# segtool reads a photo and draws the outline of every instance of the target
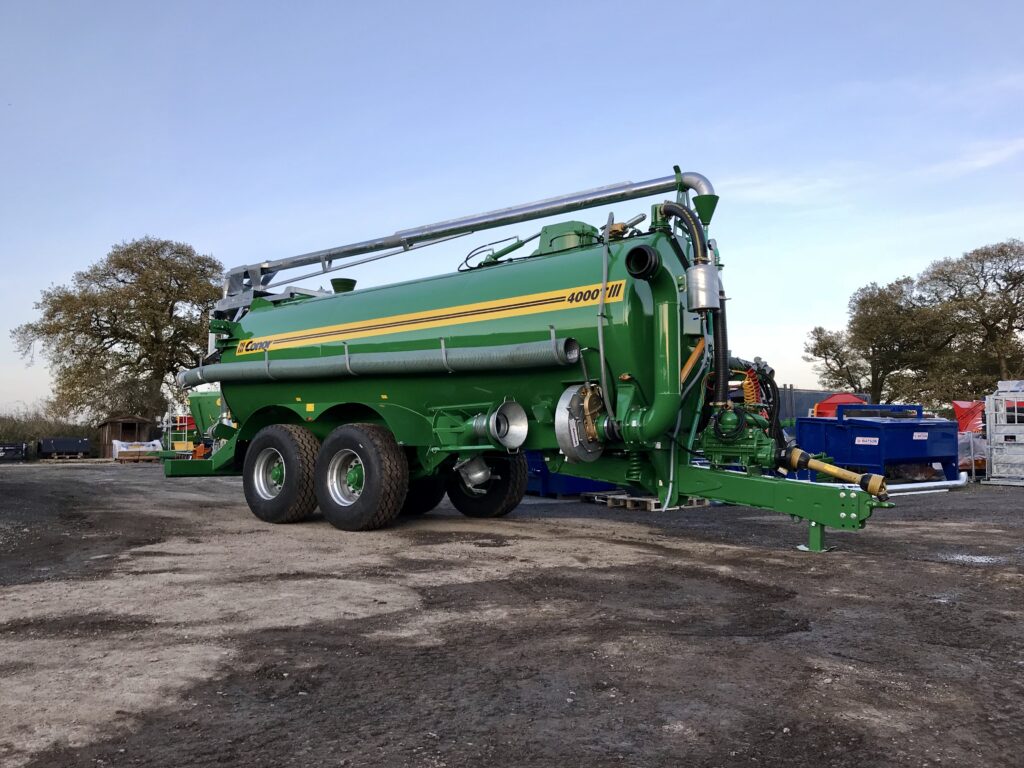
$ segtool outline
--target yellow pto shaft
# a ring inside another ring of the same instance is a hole
[[[822,473],[844,482],[858,485],[861,489],[883,501],[888,500],[888,495],[884,476],[869,473],[859,474],[813,458],[804,450],[794,447],[787,453],[787,463],[792,469],[801,470],[805,469]]]

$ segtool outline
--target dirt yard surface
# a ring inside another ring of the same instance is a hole
[[[859,533],[831,534],[838,550],[823,556],[797,552],[805,531],[782,516],[734,506],[651,514],[530,498],[510,517],[496,521],[466,520],[446,504],[433,514],[378,533],[344,534],[320,520],[289,526],[267,526],[249,515],[237,480],[164,480],[157,466],[0,466],[0,766],[26,766],[859,766],[1022,766],[1024,751],[1024,489],[987,487],[905,498]]]

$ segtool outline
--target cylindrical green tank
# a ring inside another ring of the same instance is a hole
[[[231,376],[228,367],[247,362],[253,373],[246,381],[222,381],[222,390],[236,420],[245,426],[262,411],[275,406],[289,408],[313,425],[338,406],[366,405],[377,411],[402,444],[429,449],[442,442],[432,428],[433,413],[448,410],[484,411],[511,399],[521,404],[530,416],[531,426],[524,448],[551,449],[558,447],[552,425],[555,404],[569,384],[583,381],[584,366],[596,378],[600,371],[597,331],[601,270],[601,247],[591,247],[519,260],[424,280],[354,291],[335,296],[303,298],[266,306],[257,305],[239,321],[235,335],[223,349],[221,374]],[[655,321],[651,285],[626,273],[625,254],[642,241],[662,250],[672,280],[683,280],[684,270],[666,242],[668,235],[660,233],[611,243],[605,315],[606,364],[616,376],[629,374],[643,391],[653,393],[655,360],[667,352],[654,349]],[[496,362],[492,370],[468,370],[455,361],[460,352],[525,347],[536,349],[537,361],[521,368]],[[282,361],[322,361],[332,359],[335,373],[274,380],[274,366]],[[367,354],[395,356],[396,375],[365,375]],[[437,373],[403,373],[401,353],[420,352]],[[582,352],[565,351],[566,340],[574,340]],[[206,370],[206,380],[217,378],[217,372]],[[696,342],[681,340],[689,348]]]
[[[677,172],[677,176],[638,185],[637,195],[614,188],[470,218],[339,249],[233,271],[212,325],[216,351],[199,367],[178,376],[184,386],[218,381],[237,428],[217,426],[226,444],[206,463],[167,463],[168,475],[243,473],[248,503],[261,518],[281,523],[307,517],[317,504],[338,528],[365,529],[387,524],[401,511],[414,515],[430,510],[446,491],[460,510],[476,517],[508,513],[521,498],[527,475],[522,450],[540,450],[553,470],[608,481],[656,496],[669,508],[690,495],[751,503],[808,519],[815,526],[860,528],[878,502],[866,493],[843,495],[843,514],[820,501],[820,490],[782,479],[776,472],[783,456],[770,368],[729,359],[718,277],[718,257],[703,231],[718,199],[706,178]],[[543,227],[529,256],[519,240],[473,268],[431,278],[365,289],[338,281],[334,295],[298,290],[275,295],[266,288],[278,270],[319,261],[326,272],[335,259],[401,244],[404,249],[448,235],[636,196],[675,187],[678,200],[652,207],[649,228],[609,223],[601,230],[576,220]],[[727,381],[734,373],[762,379],[764,396],[733,403]],[[697,189],[696,212],[687,205],[686,187]]]

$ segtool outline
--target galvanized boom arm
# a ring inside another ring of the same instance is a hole
[[[318,264],[327,272],[334,260],[395,249],[396,253],[420,245],[475,232],[672,191],[682,188],[694,191],[697,196],[706,196],[717,201],[712,184],[704,175],[694,172],[681,172],[677,174],[638,183],[624,182],[507,208],[399,231],[387,236],[276,260],[232,268],[225,276],[225,297],[216,307],[220,312],[247,307],[256,291],[264,290],[275,275],[284,270]]]

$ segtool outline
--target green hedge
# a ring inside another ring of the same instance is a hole
[[[48,415],[42,408],[25,409],[0,411],[0,443],[28,443],[30,447],[30,454],[34,455],[36,442],[42,437],[85,437],[91,439],[94,453],[97,451],[99,433],[98,429],[90,425],[71,422]]]

